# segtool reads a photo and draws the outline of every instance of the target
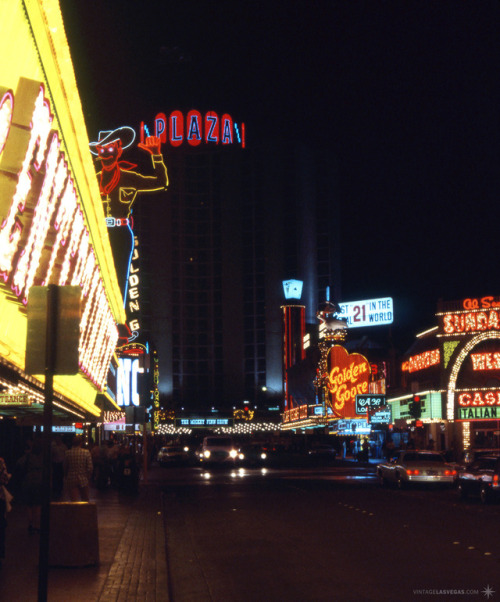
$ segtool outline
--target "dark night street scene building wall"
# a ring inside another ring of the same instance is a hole
[[[498,247],[494,219],[498,181],[498,76],[494,59],[498,44],[494,27],[497,5],[445,2],[425,4],[319,2],[312,6],[302,2],[280,3],[172,3],[138,8],[134,2],[99,4],[99,17],[89,16],[86,2],[61,2],[90,138],[100,130],[152,122],[157,113],[176,109],[227,112],[246,125],[246,148],[164,148],[171,183],[168,192],[135,205],[136,221],[149,272],[149,327],[160,352],[161,393],[175,404],[228,405],[247,397],[254,401],[262,386],[278,391],[280,378],[279,346],[281,281],[293,277],[304,281],[308,325],[314,324],[317,304],[325,299],[327,285],[336,302],[389,296],[394,299],[395,317],[390,333],[369,331],[369,335],[390,337],[401,352],[410,345],[416,333],[433,325],[438,298],[449,300],[495,294],[491,259]]]

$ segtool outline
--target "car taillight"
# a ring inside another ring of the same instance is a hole
[[[445,473],[443,473],[447,476],[454,476],[458,473],[457,472],[456,470],[445,470]]]
[[[494,475],[493,476],[493,483],[496,485],[494,486],[498,486],[499,482],[499,476],[500,475],[496,474]]]
[[[416,475],[420,474],[420,471],[417,469],[413,470],[409,469],[408,471],[407,469],[407,474],[410,475]]]

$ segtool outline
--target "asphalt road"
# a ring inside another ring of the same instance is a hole
[[[460,501],[454,489],[414,489],[401,491],[379,486],[373,468],[354,464],[264,471],[257,469],[207,471],[199,468],[165,468],[160,475],[165,481],[163,501],[172,602],[216,601],[221,602],[393,601],[454,599],[465,600],[500,600],[500,504],[484,506],[477,500]]]

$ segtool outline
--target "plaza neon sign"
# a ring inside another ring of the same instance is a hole
[[[160,138],[162,143],[168,143],[174,147],[178,147],[185,143],[194,147],[205,144],[239,145],[245,149],[245,123],[237,124],[229,114],[219,115],[211,110],[203,115],[199,111],[191,110],[185,116],[180,110],[174,110],[168,116],[164,113],[157,113],[154,122],[155,135]],[[141,139],[149,135],[148,126],[141,122]]]
[[[107,298],[101,275],[84,217],[73,177],[61,145],[58,132],[53,129],[53,114],[42,83],[20,78],[16,96],[10,91],[4,94],[0,102],[0,215],[4,217],[0,227],[0,278],[21,304],[27,304],[31,286],[50,284],[80,286],[83,292],[83,310],[80,329],[79,364],[81,371],[102,391],[105,386],[108,369],[118,338],[118,331]],[[14,122],[14,102],[16,106],[16,117]]]

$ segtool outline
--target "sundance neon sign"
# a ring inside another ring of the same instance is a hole
[[[155,134],[164,143],[168,143],[174,147],[178,147],[185,143],[191,146],[197,146],[203,143],[207,144],[238,145],[245,149],[245,123],[237,124],[229,114],[219,115],[211,110],[203,115],[199,111],[193,110],[184,115],[180,110],[174,110],[168,116],[163,113],[157,113],[154,123]],[[149,134],[146,124],[141,123],[141,139]]]
[[[469,312],[459,312],[447,313],[442,315],[442,331],[446,334],[464,334],[483,331],[500,330],[500,310],[491,309],[487,311],[483,310],[473,310]]]
[[[96,386],[103,390],[109,365],[118,339],[118,332],[109,304],[76,189],[74,180],[61,145],[58,132],[53,129],[53,114],[43,84],[21,77],[15,97],[12,92],[5,93],[0,103],[0,214],[3,220],[0,225],[0,277],[21,304],[27,305],[30,286],[50,284],[81,286],[83,293],[83,310],[79,348],[79,367]],[[16,119],[14,122],[14,102],[16,106]]]

